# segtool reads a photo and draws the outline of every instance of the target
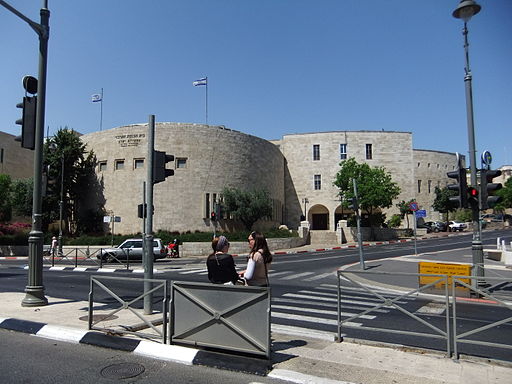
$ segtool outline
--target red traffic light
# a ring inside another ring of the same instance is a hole
[[[473,197],[478,197],[478,190],[476,188],[470,187],[468,189],[468,196]]]

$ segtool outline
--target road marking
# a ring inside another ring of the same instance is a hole
[[[299,278],[304,276],[308,276],[309,275],[314,274],[314,272],[304,272],[302,273],[294,274],[281,278],[281,280],[289,280]]]
[[[307,322],[311,322],[317,324],[319,323],[329,325],[333,325],[337,326],[339,321],[332,319],[328,319],[309,316],[300,315],[277,312],[272,311],[271,316],[273,318],[278,318],[290,320],[294,320]],[[362,323],[345,322],[344,324],[348,326],[361,327]]]
[[[271,302],[286,303],[290,304],[313,305],[319,307],[323,307],[332,308],[336,306],[329,303],[324,303],[316,301],[300,300],[293,299],[291,298],[287,298],[273,297]],[[375,309],[371,312],[382,313],[389,313],[389,310],[383,309]],[[342,307],[345,309],[359,310],[362,308],[357,307],[347,306]]]
[[[179,274],[189,274],[203,272],[207,271],[207,269],[192,269],[194,270],[182,271],[184,272],[179,272]]]
[[[273,323],[271,326],[271,331],[277,333],[285,334],[289,335],[300,336],[330,341],[335,341],[336,335],[331,332],[315,330],[314,329],[294,326],[278,324]]]
[[[326,273],[315,276],[305,279],[303,280],[308,281],[313,281],[325,278],[325,277],[334,276],[337,274],[334,272],[329,272],[327,273]]]
[[[272,305],[271,308],[274,309],[274,308],[284,310],[296,310],[294,311],[313,313],[329,315],[337,316],[337,311],[331,310],[323,310],[312,308],[300,308],[291,306],[279,305]],[[365,319],[372,320],[376,318],[376,316],[370,315],[362,315],[358,317]],[[348,317],[355,316],[358,314],[346,312],[342,312],[342,317]]]
[[[341,381],[325,378],[318,377],[297,372],[283,369],[274,369],[266,376],[270,377],[299,384],[308,384],[312,383],[319,384],[356,384],[351,382]]]
[[[438,303],[432,302],[420,307],[417,311],[416,309],[415,313],[426,314],[437,314],[439,315],[444,313],[446,309],[446,304],[442,303]]]

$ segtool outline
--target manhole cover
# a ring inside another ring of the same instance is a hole
[[[135,363],[117,363],[119,364],[114,364],[106,367],[101,370],[101,375],[106,378],[113,379],[124,379],[131,378],[137,376],[141,374],[145,371],[145,366]]]
[[[93,315],[92,318],[93,322],[98,322],[110,320],[114,320],[118,318],[118,316],[114,315],[109,315],[111,316],[105,315]],[[78,320],[87,321],[88,321],[89,317],[90,316],[83,316],[78,318],[80,319]]]

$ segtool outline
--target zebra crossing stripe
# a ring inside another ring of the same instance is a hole
[[[328,325],[332,325],[337,326],[339,321],[332,319],[328,319],[309,316],[300,315],[277,312],[272,311],[271,316],[273,318],[278,318],[282,319],[302,321],[307,322],[311,322],[316,324],[320,323]],[[344,325],[355,327],[361,327],[363,323],[345,322],[344,321]]]
[[[326,273],[318,275],[304,279],[306,281],[313,281],[325,278],[330,276],[334,276],[336,274],[332,272],[327,272],[329,273]]]
[[[271,277],[274,277],[279,276],[284,274],[288,274],[290,272],[288,271],[282,271],[284,272],[271,273],[273,272],[269,273],[270,278]]]
[[[336,335],[333,333],[306,328],[286,325],[272,323],[271,326],[271,331],[277,333],[298,336],[302,336],[316,339],[320,339],[330,341],[335,341]]]
[[[302,272],[304,273],[293,274],[282,278],[281,280],[289,280],[302,277],[304,276],[308,276],[309,275],[314,274],[314,272]]]
[[[300,293],[305,293],[319,295],[317,294],[324,295],[330,297],[334,297],[338,298],[336,293],[317,292],[305,290],[301,290]],[[363,299],[367,300],[372,303],[379,303],[383,300],[377,297],[372,297],[366,298],[366,297]],[[405,301],[395,301],[395,303],[403,304],[407,304],[407,302]],[[342,297],[348,297],[350,296],[344,295],[342,293]],[[358,297],[361,298],[363,297]]]
[[[343,299],[339,301],[342,303],[358,305],[370,307],[374,307],[376,303],[371,303],[355,300],[349,300]],[[282,296],[289,297],[301,298],[305,298],[307,299],[312,297],[310,296],[301,294],[287,293]],[[333,302],[338,302],[337,298],[323,297],[318,297],[318,296],[314,299],[319,300]],[[382,308],[392,308],[392,306],[382,306]]]
[[[316,307],[323,307],[332,308],[335,306],[330,303],[324,303],[316,301],[301,300],[291,299],[293,298],[288,298],[272,297],[272,303],[276,302],[281,303],[295,304],[306,305],[313,305]],[[375,309],[371,312],[382,313],[389,313],[389,310],[383,309]],[[349,306],[344,306],[344,309],[360,310],[362,308]],[[312,296],[311,299],[315,299]]]
[[[193,270],[183,271],[184,272],[179,272],[179,274],[189,274],[203,272],[207,272],[207,269],[191,269]]]
[[[274,309],[274,308],[284,310],[293,310],[301,312],[305,312],[321,314],[328,315],[337,316],[337,311],[331,310],[323,310],[312,308],[300,308],[291,306],[279,305],[272,305],[271,308]],[[376,319],[376,316],[370,315],[362,315],[358,317],[361,318],[371,320]],[[357,313],[342,312],[342,316],[345,317],[357,316]]]

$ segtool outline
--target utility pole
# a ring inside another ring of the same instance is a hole
[[[360,263],[360,268],[365,271],[365,264],[363,254],[363,249],[361,231],[360,221],[359,206],[358,194],[357,187],[357,183],[355,177],[353,180],[354,195],[354,199],[353,208],[356,213],[357,231],[358,244]]]
[[[153,310],[152,297],[154,296],[150,292],[152,288],[152,283],[146,280],[153,279],[153,263],[154,259],[153,250],[153,228],[152,224],[153,218],[153,166],[155,119],[155,115],[149,115],[148,130],[148,142],[147,165],[146,196],[145,203],[147,204],[146,215],[146,223],[145,227],[146,233],[144,239],[143,259],[144,263],[144,294],[144,314],[152,314]]]

